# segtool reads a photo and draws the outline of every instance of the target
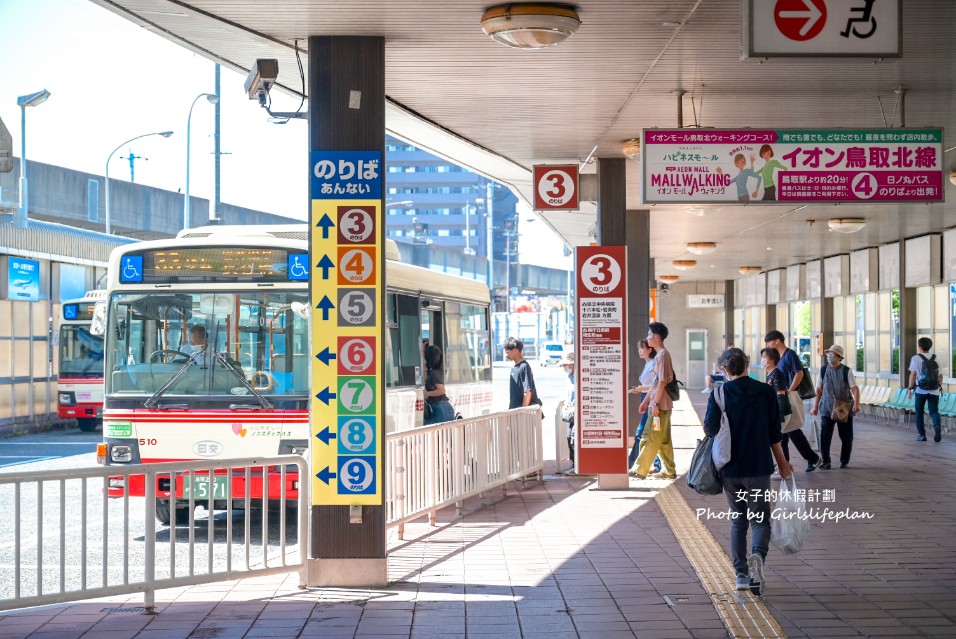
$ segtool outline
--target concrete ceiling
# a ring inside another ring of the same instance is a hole
[[[481,32],[479,21],[488,4],[467,0],[334,0],[90,0],[162,36],[243,74],[260,57],[280,60],[280,89],[296,95],[302,93],[292,41],[314,35],[373,35],[386,37],[387,128],[390,133],[511,186],[524,200],[531,200],[531,165],[548,162],[579,163],[590,156],[620,158],[623,140],[639,136],[643,128],[676,126],[677,89],[683,89],[684,124],[728,128],[879,128],[901,125],[904,112],[894,90],[905,87],[905,125],[944,128],[944,171],[956,169],[956,63],[956,1],[906,0],[903,9],[903,56],[884,59],[779,59],[741,61],[741,0],[582,0],[575,5],[583,23],[579,31],[562,45],[539,51],[517,51],[496,44]],[[946,180],[947,204],[917,205],[706,207],[705,217],[688,216],[684,206],[651,206],[651,251],[657,274],[679,274],[684,281],[736,279],[743,263],[773,269],[956,226],[956,188]],[[589,243],[596,208],[585,202],[580,212],[543,215],[570,246]],[[868,223],[863,231],[850,235],[829,232],[825,221],[832,217],[864,217]],[[628,161],[627,208],[641,208],[639,164]],[[715,253],[697,258],[687,252],[686,242],[718,242]],[[671,260],[696,258],[699,266],[689,273],[673,270]]]

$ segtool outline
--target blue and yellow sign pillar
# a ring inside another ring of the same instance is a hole
[[[311,390],[311,528],[307,582],[311,586],[384,586],[387,582],[384,493],[384,272],[384,39],[373,37],[313,37],[309,39],[310,202]]]

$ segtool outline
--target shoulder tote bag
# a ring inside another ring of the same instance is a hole
[[[726,410],[724,391],[726,386],[722,385],[714,389],[714,397],[717,404],[721,411],[721,423],[719,431],[713,440],[713,459],[715,467],[719,472],[730,460],[732,451],[730,426]]]

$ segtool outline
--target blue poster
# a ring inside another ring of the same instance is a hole
[[[9,300],[26,301],[39,301],[39,262],[35,260],[30,260],[8,257],[8,296]]]
[[[373,200],[382,198],[382,154],[378,151],[311,151],[311,199],[354,199]]]

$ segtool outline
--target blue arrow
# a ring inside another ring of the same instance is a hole
[[[323,470],[316,474],[316,477],[328,485],[330,484],[330,480],[336,478],[336,473],[330,471],[330,469],[327,465]]]
[[[323,320],[329,320],[329,311],[335,308],[334,304],[331,301],[327,296],[323,296],[322,300],[318,304],[315,308],[322,310],[323,316]]]
[[[315,226],[322,228],[323,235],[323,239],[328,239],[329,235],[329,229],[335,226],[334,222],[333,222],[326,213],[323,216]]]
[[[323,270],[323,279],[328,279],[328,272],[330,268],[334,268],[334,263],[327,255],[323,255],[322,259],[319,262],[315,267]]]
[[[315,395],[316,398],[322,401],[327,405],[329,405],[331,400],[336,398],[336,394],[331,392],[329,387],[327,387]]]
[[[317,359],[327,365],[329,366],[330,360],[336,359],[336,353],[331,353],[328,347],[327,347],[315,356]]]
[[[330,427],[327,426],[315,436],[325,444],[328,445],[332,439],[336,438],[336,433],[330,432]]]

